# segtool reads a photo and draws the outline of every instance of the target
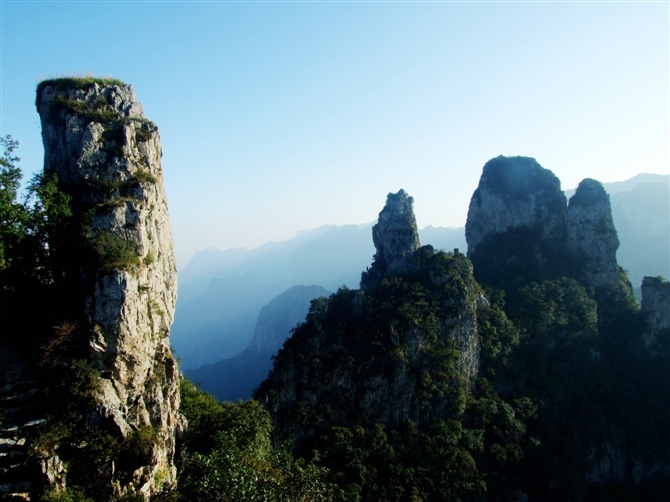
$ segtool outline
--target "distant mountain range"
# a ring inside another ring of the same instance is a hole
[[[184,369],[191,370],[240,355],[231,362],[233,367],[248,367],[249,351],[243,352],[250,344],[261,308],[283,292],[296,285],[318,285],[329,291],[336,291],[341,285],[357,289],[361,274],[370,263],[374,252],[371,236],[372,224],[339,226],[331,225],[301,232],[294,239],[270,243],[255,249],[206,250],[199,252],[180,273],[179,297],[171,339]],[[640,174],[626,181],[603,184],[610,195],[614,222],[621,242],[617,255],[619,264],[627,270],[633,286],[638,289],[644,275],[670,277],[670,175]],[[456,248],[466,251],[464,228],[427,227],[419,231],[421,244],[432,244],[435,248],[449,250]],[[211,382],[216,372],[210,367],[206,372],[190,372],[195,381]],[[567,190],[565,196],[570,197],[575,190]]]
[[[634,288],[639,291],[643,276],[662,276],[670,279],[670,175],[651,175],[647,174],[638,176],[626,182],[605,184],[605,188],[610,192],[613,217],[620,241],[620,247],[617,254],[618,261],[627,271]],[[632,184],[635,179],[639,184]]]

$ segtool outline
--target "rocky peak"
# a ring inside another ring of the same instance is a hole
[[[568,250],[580,264],[581,278],[586,284],[595,287],[613,286],[619,279],[619,271],[615,253],[620,245],[613,220],[609,196],[600,182],[587,178],[580,183],[574,195],[570,198],[567,214],[567,236],[566,245]]]
[[[498,157],[485,164],[479,185],[471,199],[466,226],[466,238],[468,245],[468,255],[473,263],[477,280],[500,288],[529,281],[565,276],[577,278],[586,285],[598,288],[617,285],[620,278],[616,255],[619,242],[612,218],[609,197],[600,183],[587,178],[580,184],[569,205],[560,187],[560,181],[552,172],[540,166],[534,159],[525,157]]]
[[[503,233],[511,229],[520,228],[538,229],[544,242],[551,243],[562,241],[565,236],[566,200],[561,190],[559,179],[549,170],[543,168],[535,159],[528,157],[507,157],[499,156],[486,163],[477,189],[474,193],[470,203],[466,225],[466,237],[469,255],[473,254],[484,240],[491,235]]]
[[[413,198],[402,189],[395,194],[389,193],[384,207],[379,214],[378,222],[374,226],[372,230],[373,240],[376,250],[372,266],[364,275],[361,286],[364,287],[386,274],[390,274],[397,271],[404,266],[407,257],[420,248],[417,225],[413,209]]]
[[[175,310],[177,277],[172,238],[161,166],[161,147],[157,127],[144,117],[142,106],[137,101],[132,87],[115,80],[79,79],[66,78],[42,82],[38,87],[36,104],[41,120],[45,154],[44,173],[58,176],[60,190],[70,195],[73,215],[70,223],[49,236],[54,259],[54,276],[67,301],[68,314],[77,318],[90,363],[101,375],[95,409],[89,411],[89,423],[122,442],[131,440],[140,432],[151,439],[142,465],[135,465],[125,482],[120,482],[114,468],[99,468],[98,487],[103,497],[134,493],[147,497],[175,479],[175,438],[182,423],[179,413],[179,371],[171,353],[168,335]]]
[[[296,410],[310,409],[310,416],[322,416],[323,424],[338,425],[363,418],[395,426],[408,419],[425,426],[434,417],[448,417],[455,412],[455,392],[467,393],[479,370],[480,348],[478,312],[487,302],[474,279],[471,265],[466,256],[434,250],[432,246],[419,247],[411,198],[402,190],[396,194],[390,194],[372,233],[377,252],[373,266],[362,275],[361,290],[341,289],[330,297],[314,300],[304,322],[298,325],[275,358],[273,370],[256,392],[256,397],[265,402],[282,433],[295,434],[295,440],[314,434],[313,425],[296,416]],[[431,381],[430,390],[424,389],[417,371],[422,372],[423,381]],[[458,358],[447,360],[444,355],[458,353]]]

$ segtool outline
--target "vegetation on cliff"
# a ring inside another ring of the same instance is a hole
[[[287,502],[314,501],[330,501],[336,499],[338,490],[327,478],[327,470],[301,459],[295,460],[287,450],[272,445],[271,440],[272,425],[269,413],[256,401],[229,403],[219,403],[210,395],[202,392],[187,380],[181,379],[182,411],[189,422],[189,427],[184,438],[185,456],[177,490],[165,496],[171,500],[188,502],[196,500],[205,501],[283,501]]]
[[[341,500],[457,500],[510,495],[514,490],[512,479],[526,453],[533,448],[533,438],[527,434],[525,422],[534,413],[535,405],[526,398],[504,400],[493,391],[486,377],[473,381],[464,377],[463,358],[457,346],[457,332],[466,326],[468,337],[481,341],[481,360],[490,366],[490,374],[502,371],[519,336],[498,305],[483,301],[482,292],[472,280],[470,264],[465,256],[436,251],[427,246],[409,256],[403,272],[389,275],[363,291],[342,289],[328,298],[315,300],[304,323],[299,325],[276,357],[273,371],[256,392],[256,398],[267,402],[276,426],[276,438],[290,439],[293,451],[329,469],[331,479],[344,489]],[[466,324],[469,314],[474,324]]]

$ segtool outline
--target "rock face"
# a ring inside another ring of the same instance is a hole
[[[379,278],[397,271],[405,265],[407,257],[420,248],[419,239],[415,216],[413,210],[413,199],[402,189],[395,194],[389,192],[386,203],[379,215],[378,221],[372,229],[373,241],[376,250],[373,265],[364,275],[361,285],[362,288],[375,283]]]
[[[145,464],[137,467],[125,484],[115,477],[113,466],[100,476],[99,482],[115,494],[138,492],[146,497],[175,480],[175,438],[182,424],[179,412],[179,370],[171,354],[168,336],[175,308],[177,278],[171,230],[162,178],[160,141],[156,126],[144,117],[142,105],[137,101],[132,87],[119,82],[88,79],[59,79],[39,84],[36,105],[41,118],[45,156],[44,173],[58,176],[60,190],[70,195],[73,215],[70,223],[50,236],[56,283],[68,300],[69,313],[79,322],[90,362],[101,375],[95,409],[89,411],[90,423],[124,442],[140,432],[152,437]]]
[[[566,245],[567,249],[581,265],[579,269],[582,275],[581,280],[587,284],[596,288],[610,286],[618,282],[619,272],[616,256],[616,252],[619,246],[619,241],[613,221],[609,197],[601,183],[592,179],[585,179],[579,185],[574,195],[570,198],[567,214],[567,238]]]
[[[372,228],[373,240],[376,250],[375,260],[385,265],[387,273],[392,273],[398,268],[405,258],[420,247],[416,222],[413,210],[413,199],[402,189],[396,194],[388,193],[386,205],[379,214],[378,223]]]
[[[617,285],[620,278],[616,255],[619,242],[612,218],[609,197],[599,182],[589,179],[583,180],[568,206],[560,186],[560,182],[552,172],[543,168],[531,157],[500,157],[490,160],[484,167],[480,182],[471,200],[466,226],[466,238],[468,245],[468,255],[473,262],[478,280],[499,287],[503,284],[512,284],[516,281],[539,280],[564,276],[574,277],[586,285],[599,288]]]
[[[666,330],[670,330],[670,282],[666,281],[659,277],[644,277],[642,282],[641,291],[642,295],[641,308],[642,312],[647,313],[647,320],[649,328],[649,334],[647,338],[648,344],[652,343],[658,334]]]
[[[514,228],[525,227],[539,230],[541,240],[549,245],[562,242],[566,234],[566,199],[561,191],[559,179],[550,171],[543,168],[534,159],[526,157],[515,157],[509,158],[500,156],[491,160],[485,164],[479,185],[471,198],[466,225],[466,238],[468,245],[468,253],[473,254],[486,238],[495,234],[500,234]]]
[[[360,290],[342,289],[330,297],[315,300],[306,319],[286,342],[278,354],[269,377],[256,392],[256,397],[266,403],[279,430],[300,440],[315,433],[315,426],[355,423],[362,418],[395,426],[408,419],[422,426],[434,418],[446,418],[457,411],[479,369],[478,307],[487,303],[473,277],[471,264],[465,256],[435,251],[431,246],[419,247],[411,200],[404,191],[390,195],[372,235],[377,249],[372,268],[363,274]]]

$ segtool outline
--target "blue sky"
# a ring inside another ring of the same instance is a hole
[[[21,164],[27,175],[41,168],[43,154],[38,116],[34,107],[35,87],[42,79],[75,74],[118,78],[133,85],[147,116],[159,126],[163,149],[163,166],[179,266],[183,268],[195,251],[206,248],[250,247],[292,237],[298,231],[323,225],[374,222],[389,192],[403,188],[414,197],[418,226],[462,226],[465,222],[468,204],[486,160],[501,154],[532,156],[561,179],[566,189],[588,176],[604,182],[627,179],[640,172],[669,173],[669,2],[85,2],[2,0],[0,135],[10,134],[20,142]]]

